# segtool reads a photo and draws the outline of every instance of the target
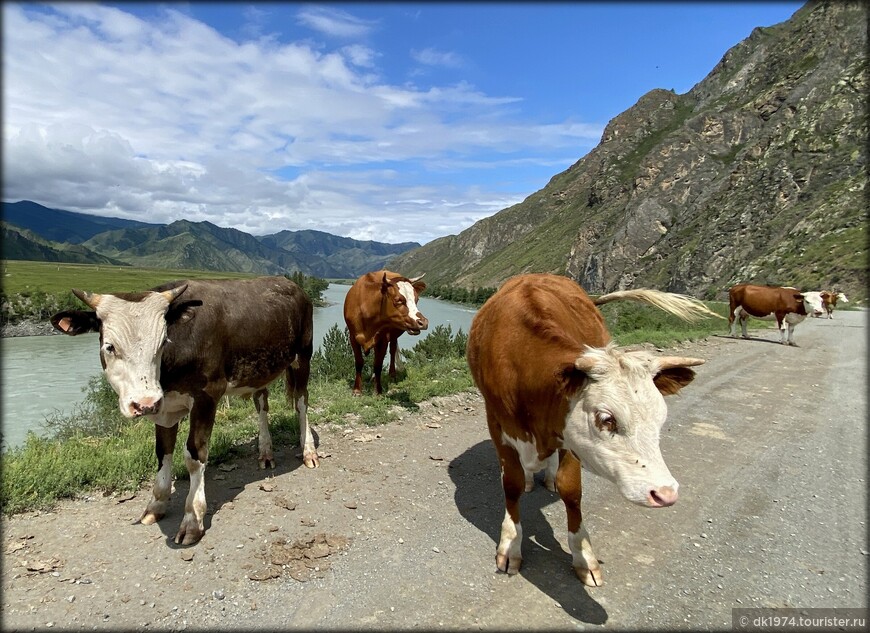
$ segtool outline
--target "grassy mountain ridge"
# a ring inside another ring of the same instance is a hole
[[[31,231],[13,225],[3,220],[2,229],[3,258],[26,261],[37,261],[92,264],[129,265],[118,260],[97,253],[79,244],[70,244],[53,242],[42,238]]]
[[[448,236],[391,260],[391,267],[414,274],[425,271],[434,283],[453,283],[467,288],[498,285],[513,274],[529,271],[563,272],[594,293],[645,286],[721,299],[733,283],[748,282],[794,285],[807,289],[837,286],[850,296],[867,297],[866,183],[867,4],[851,2],[810,2],[783,24],[754,30],[747,39],[730,49],[708,75],[685,95],[654,89],[608,123],[597,147],[522,202],[481,221],[456,236]]]
[[[352,278],[383,267],[389,258],[420,245],[416,243],[391,244],[340,237],[318,231],[282,231],[278,234],[256,237],[236,229],[220,227],[210,222],[177,221],[167,225],[142,223],[114,218],[101,218],[45,207],[29,201],[3,204],[4,214],[23,218],[32,238],[45,239],[44,233],[59,234],[82,243],[50,242],[51,246],[36,246],[32,239],[26,246],[18,235],[4,230],[4,258],[105,263],[110,262],[147,267],[269,274],[302,273],[319,277]],[[56,252],[77,253],[77,259],[59,259]],[[90,253],[94,259],[87,259],[83,253]]]
[[[83,242],[97,234],[107,230],[145,226],[155,226],[148,223],[126,219],[96,216],[59,209],[50,208],[28,200],[13,202],[3,202],[2,209],[3,220],[18,227],[29,230],[44,239],[52,242],[77,244]]]

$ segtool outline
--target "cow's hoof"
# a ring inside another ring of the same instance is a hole
[[[276,464],[274,458],[271,454],[267,456],[261,456],[258,461],[259,463],[259,467],[262,471],[267,468],[276,469]]]
[[[574,571],[583,584],[590,587],[596,587],[601,586],[604,584],[602,576],[602,572],[600,566],[592,569],[581,567],[574,567]]]
[[[522,563],[522,558],[516,557],[510,560],[507,555],[497,553],[496,558],[497,570],[500,572],[506,573],[510,575],[514,575],[518,573]]]
[[[319,459],[316,453],[310,453],[303,456],[303,462],[306,467],[312,469],[319,467]]]
[[[193,527],[185,526],[185,522],[183,522],[175,538],[175,543],[183,545],[192,545],[200,541],[204,534],[204,529],[194,526]]]
[[[164,517],[164,513],[149,512],[146,508],[146,510],[140,518],[138,523],[145,525],[150,525],[155,523]]]
[[[796,343],[792,342],[788,342],[788,345],[791,346],[795,347],[799,347]]]

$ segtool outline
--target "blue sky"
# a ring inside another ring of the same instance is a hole
[[[4,201],[28,199],[53,207],[89,213],[167,223],[179,219],[206,221],[260,235],[285,230],[315,229],[358,239],[425,242],[460,231],[535,192],[597,145],[605,125],[654,87],[686,92],[707,75],[727,51],[758,27],[786,21],[803,3],[765,2],[352,3],[63,3],[42,5],[3,3],[3,151]]]

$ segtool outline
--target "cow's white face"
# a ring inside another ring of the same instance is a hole
[[[660,371],[662,359],[644,352],[623,351],[611,345],[606,348],[590,349],[574,363],[588,378],[585,385],[570,397],[563,442],[564,447],[572,451],[587,468],[615,483],[628,500],[641,505],[655,507],[671,505],[676,501],[679,484],[671,474],[661,454],[659,442],[660,430],[667,418],[667,408],[662,394],[653,379]],[[679,385],[671,388],[665,393],[673,393],[693,378],[693,372],[683,369]],[[681,367],[703,363],[701,359],[667,359],[686,362]]]
[[[848,300],[845,294],[841,292],[840,291],[837,295],[838,300],[843,302],[848,304]]]
[[[803,296],[804,308],[807,314],[807,315],[817,317],[823,314],[825,309],[823,300],[821,296],[821,292],[815,291],[801,293]]]
[[[406,331],[412,335],[419,335],[421,330],[428,328],[428,321],[420,312],[416,303],[416,296],[417,292],[412,284],[406,281],[398,281],[396,286],[403,300],[403,304],[407,309],[407,322],[412,325],[406,327]]]
[[[171,299],[163,293],[148,293],[142,301],[128,301],[113,295],[101,295],[95,311],[102,324],[100,354],[106,378],[119,397],[119,407],[122,414],[129,418],[158,412],[163,398],[163,393],[160,383],[160,369],[164,345],[167,340],[167,325],[165,317]]]

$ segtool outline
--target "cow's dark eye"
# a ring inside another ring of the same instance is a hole
[[[103,348],[106,353],[110,355],[114,355],[115,353],[115,346],[110,343],[106,343]]]
[[[616,433],[618,429],[616,420],[611,414],[605,411],[597,411],[595,417],[595,424],[598,429],[603,432],[608,432],[612,434]]]

